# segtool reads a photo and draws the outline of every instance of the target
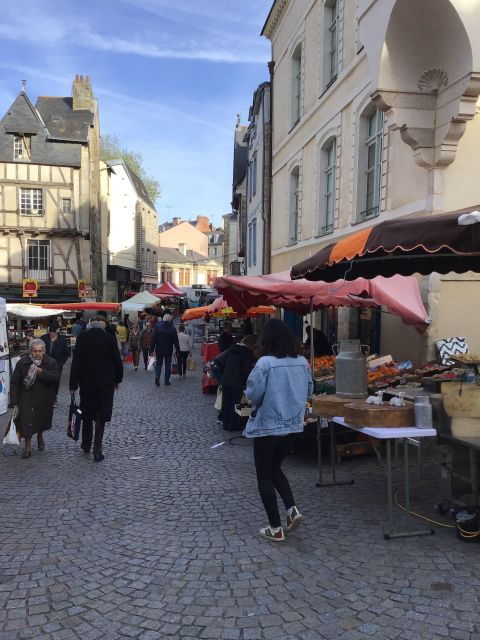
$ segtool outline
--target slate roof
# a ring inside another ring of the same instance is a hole
[[[88,132],[94,121],[94,114],[87,110],[73,110],[73,99],[70,97],[39,97],[36,104],[36,108],[40,114],[50,134],[50,139],[58,140],[77,141],[85,143],[88,142]]]
[[[159,262],[170,263],[190,264],[197,263],[207,263],[216,262],[215,260],[209,257],[192,250],[187,250],[185,256],[178,248],[162,247],[157,248],[157,258]]]
[[[147,203],[152,209],[156,210],[155,206],[150,198],[150,197],[143,182],[140,178],[128,165],[125,161],[120,159],[107,162],[106,164],[111,167],[122,165],[124,167],[127,174],[136,192],[138,197]]]
[[[45,128],[37,112],[26,94],[22,92],[17,97],[3,118],[0,122],[0,126],[3,126],[5,132],[11,134],[20,132],[26,135],[37,135],[46,134]]]

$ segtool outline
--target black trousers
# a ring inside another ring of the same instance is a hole
[[[271,527],[281,527],[281,522],[278,507],[276,491],[278,491],[287,510],[295,505],[293,494],[288,480],[281,468],[282,463],[290,449],[292,439],[290,435],[284,436],[272,436],[258,437],[254,439],[254,459],[257,477],[258,490],[266,512]]]
[[[60,375],[58,380],[55,384],[55,395],[57,399],[59,389],[61,382],[61,377],[63,369],[63,364],[61,367],[59,364]]]
[[[145,370],[147,367],[149,358],[150,350],[148,349],[142,349],[143,358],[144,362]]]
[[[84,450],[90,450],[93,438],[93,448],[94,452],[100,452],[102,449],[102,445],[105,425],[105,421],[97,418],[95,421],[95,428],[94,439],[93,436],[93,420],[84,420],[82,424],[82,441],[81,445]]]
[[[221,419],[223,424],[223,428],[228,431],[233,431],[238,430],[238,417],[235,411],[235,404],[241,403],[243,392],[243,388],[231,387],[226,385],[222,385],[222,400]]]
[[[179,375],[186,375],[187,369],[187,361],[189,353],[189,351],[180,351],[178,355],[178,371]]]

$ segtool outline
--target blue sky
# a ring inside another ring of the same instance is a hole
[[[271,0],[81,0],[2,0],[0,19],[0,111],[3,115],[21,89],[21,79],[27,79],[27,93],[34,102],[38,95],[70,95],[74,74],[90,75],[94,92],[99,101],[102,133],[116,133],[124,146],[142,152],[146,168],[160,180],[163,194],[157,205],[161,222],[176,215],[186,219],[201,213],[220,223],[221,215],[230,211],[233,135],[237,112],[242,114],[242,123],[247,124],[248,111],[255,88],[268,78],[269,43],[258,35],[271,7]]]

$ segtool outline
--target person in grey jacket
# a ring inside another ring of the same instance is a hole
[[[307,400],[313,389],[311,369],[306,359],[301,354],[301,346],[284,322],[277,319],[270,319],[264,326],[261,343],[261,356],[248,378],[246,394],[254,409],[249,419],[243,435],[253,439],[254,459],[259,493],[269,520],[269,526],[260,529],[260,536],[274,542],[281,542],[285,540],[285,532],[289,532],[297,528],[303,518],[296,506],[289,482],[280,467],[290,448],[291,442],[291,434],[302,432],[304,427],[304,418]],[[285,531],[282,526],[278,508],[276,490],[280,495],[287,511]]]

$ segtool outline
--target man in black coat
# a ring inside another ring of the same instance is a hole
[[[170,386],[170,382],[172,355],[174,346],[178,355],[180,350],[177,331],[173,324],[173,319],[171,315],[165,314],[162,321],[158,322],[155,326],[154,336],[153,334],[151,353],[156,352],[155,381],[156,386],[160,386],[160,377],[164,359],[165,361],[165,385]]]
[[[223,326],[223,330],[218,340],[219,350],[221,354],[234,344],[234,339],[232,335],[232,331],[233,327],[231,322],[225,321]]]
[[[73,394],[80,386],[80,406],[83,422],[81,447],[85,453],[89,453],[92,445],[93,424],[95,421],[95,433],[93,445],[95,463],[103,460],[102,445],[105,423],[111,420],[114,392],[123,379],[123,366],[115,338],[105,330],[106,324],[103,317],[99,317],[87,324],[87,330],[78,336],[73,355],[70,377],[70,390]]]
[[[70,350],[66,338],[60,334],[58,328],[54,325],[49,326],[49,332],[41,337],[42,340],[45,344],[47,356],[48,355],[56,360],[60,371],[60,375],[56,383],[55,394],[55,407],[57,404],[57,397],[60,384],[63,367],[70,356]]]

